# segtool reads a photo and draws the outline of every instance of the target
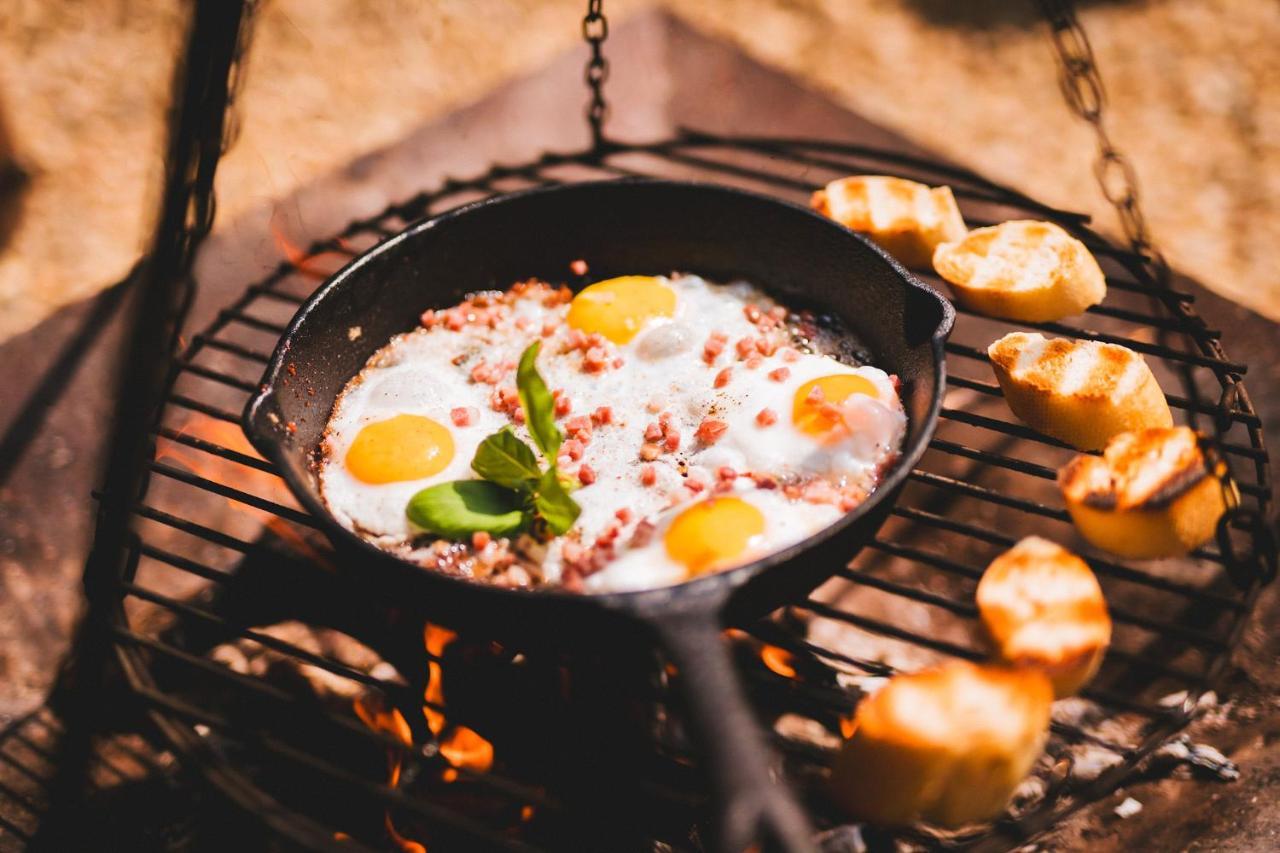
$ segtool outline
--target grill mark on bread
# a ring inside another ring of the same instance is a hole
[[[1211,475],[1209,460],[1204,452],[1202,439],[1186,426],[1169,429],[1153,429],[1123,434],[1114,439],[1101,456],[1078,456],[1065,466],[1059,476],[1060,486],[1070,498],[1095,509],[1151,511],[1164,510]],[[1147,481],[1134,486],[1134,481],[1141,477]]]
[[[1102,342],[1061,339],[1045,339],[1041,334],[1011,333],[993,344],[988,351],[990,359],[1005,368],[1014,379],[1043,391],[1078,397],[1118,398],[1132,392],[1144,379],[1148,370],[1141,356],[1121,346]]]

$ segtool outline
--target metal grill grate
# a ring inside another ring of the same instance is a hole
[[[1189,295],[1161,288],[1144,276],[1139,257],[1106,243],[1086,228],[1084,216],[1047,207],[964,170],[888,151],[817,141],[714,137],[687,131],[669,142],[635,146],[610,143],[594,154],[552,155],[424,192],[313,246],[250,287],[194,338],[176,364],[144,498],[135,506],[136,533],[113,632],[131,685],[176,750],[234,799],[254,809],[273,827],[312,847],[352,850],[383,843],[382,827],[344,825],[289,789],[303,776],[424,830],[421,840],[437,849],[531,849],[638,846],[694,847],[702,796],[677,737],[652,752],[637,784],[653,805],[612,824],[580,808],[556,778],[505,769],[501,743],[493,772],[458,771],[457,778],[493,808],[538,810],[527,829],[473,816],[446,797],[420,795],[412,783],[389,788],[379,767],[367,774],[344,756],[398,754],[423,774],[438,774],[445,760],[427,734],[412,747],[363,725],[349,712],[300,701],[266,674],[236,672],[206,654],[218,643],[244,640],[384,695],[397,708],[422,706],[420,680],[402,686],[259,629],[285,617],[338,628],[378,649],[386,605],[363,601],[360,590],[338,589],[324,570],[325,553],[308,516],[294,507],[267,465],[249,452],[237,428],[239,413],[287,320],[327,272],[413,221],[501,191],[573,181],[639,174],[736,184],[802,202],[815,187],[847,173],[885,173],[953,187],[968,222],[978,226],[1014,218],[1052,219],[1084,239],[1108,271],[1109,299],[1073,323],[1029,326],[1053,334],[1121,343],[1147,356],[1181,422],[1222,426],[1221,445],[1239,480],[1245,506],[1266,513],[1271,493],[1259,419],[1244,394],[1223,395],[1246,366],[1225,357],[1215,331],[1196,318]],[[751,692],[819,826],[835,833],[841,822],[815,791],[840,725],[857,703],[860,681],[950,657],[984,658],[973,601],[975,582],[992,556],[1033,531],[1069,544],[1076,541],[1053,482],[1070,449],[1013,421],[985,362],[985,346],[1010,326],[962,311],[948,349],[950,385],[936,438],[877,539],[812,598],[748,630],[747,653],[763,642],[785,654],[786,667],[768,668],[751,652],[742,656]],[[1121,785],[1149,752],[1188,723],[1203,692],[1216,688],[1262,580],[1234,583],[1218,548],[1204,548],[1187,560],[1133,565],[1090,556],[1116,621],[1113,647],[1086,698],[1059,704],[1047,753],[1024,802],[998,822],[957,834],[919,827],[906,835],[929,846],[1009,847]],[[324,607],[300,612],[290,590],[305,582]],[[1086,753],[1105,770],[1087,775],[1072,767]],[[468,676],[467,663],[445,658],[443,674]],[[1240,553],[1251,552],[1250,530],[1237,530]],[[439,660],[417,648],[419,668]]]

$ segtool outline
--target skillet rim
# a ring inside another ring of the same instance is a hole
[[[239,424],[254,448],[273,465],[295,499],[314,517],[322,531],[367,555],[375,562],[391,562],[415,573],[505,598],[509,602],[558,602],[571,605],[594,604],[610,610],[641,613],[657,609],[695,609],[703,600],[722,605],[736,589],[818,547],[850,528],[886,500],[896,502],[898,492],[926,450],[936,428],[947,386],[945,343],[953,328],[956,314],[953,304],[936,289],[922,281],[870,239],[803,205],[756,191],[710,182],[630,176],[618,178],[530,188],[481,199],[406,226],[402,231],[356,256],[319,286],[299,308],[278,340],[256,390],[246,403]],[[885,478],[863,502],[837,520],[800,541],[748,563],[669,586],[638,590],[603,592],[570,592],[556,586],[532,590],[501,587],[426,569],[372,545],[342,525],[281,460],[285,452],[266,421],[271,414],[269,403],[280,391],[279,379],[294,337],[320,303],[367,264],[424,233],[444,226],[477,210],[533,197],[587,190],[602,186],[645,186],[721,194],[786,208],[863,244],[888,265],[899,281],[933,299],[940,306],[940,318],[929,339],[933,366],[934,392],[922,423]]]

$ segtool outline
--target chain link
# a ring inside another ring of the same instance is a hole
[[[1072,0],[1036,0],[1050,26],[1053,43],[1059,62],[1059,85],[1070,109],[1093,128],[1097,149],[1093,173],[1103,195],[1114,209],[1131,248],[1140,258],[1147,274],[1160,286],[1168,286],[1170,273],[1166,259],[1154,243],[1142,209],[1137,174],[1130,160],[1116,148],[1109,135],[1105,119],[1107,96],[1090,43],[1075,13]],[[1221,485],[1226,509],[1217,528],[1217,540],[1229,573],[1236,583],[1246,587],[1254,579],[1269,582],[1277,573],[1277,537],[1262,512],[1241,506],[1239,489],[1223,456],[1205,441],[1206,457],[1211,460],[1211,470]],[[1228,373],[1219,375],[1224,388],[1215,413],[1214,427],[1219,440],[1232,427],[1232,412],[1243,396],[1242,376]],[[1251,538],[1252,553],[1241,553],[1229,534],[1232,526],[1247,531]],[[1195,390],[1190,373],[1184,379],[1190,390]]]
[[[603,87],[609,76],[609,62],[603,55],[603,43],[608,39],[608,22],[603,13],[603,0],[589,0],[587,13],[582,22],[582,34],[590,49],[590,56],[585,71],[585,77],[590,93],[586,114],[591,134],[593,147],[600,148],[604,142],[603,128],[610,110],[604,96]]]
[[[1152,278],[1162,286],[1168,282],[1169,270],[1166,260],[1154,244],[1142,207],[1137,175],[1129,159],[1116,148],[1109,135],[1104,115],[1107,104],[1107,96],[1089,40],[1076,16],[1072,0],[1036,0],[1050,25],[1053,42],[1059,61],[1059,83],[1068,107],[1093,128],[1097,150],[1094,169],[1095,178],[1104,196],[1113,207],[1132,250],[1139,255]]]

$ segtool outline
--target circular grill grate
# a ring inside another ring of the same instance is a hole
[[[687,132],[671,141],[638,146],[613,144],[590,154],[552,155],[424,192],[292,257],[219,313],[176,362],[145,496],[137,505],[132,567],[122,588],[114,634],[131,685],[178,753],[238,802],[255,810],[275,828],[312,847],[352,850],[386,841],[379,825],[371,838],[291,794],[277,772],[287,766],[426,829],[421,840],[440,849],[615,848],[614,840],[564,828],[603,829],[551,780],[504,772],[501,745],[493,772],[460,771],[458,778],[490,797],[554,817],[554,831],[503,829],[404,785],[390,789],[382,772],[363,773],[344,759],[335,742],[354,738],[371,755],[386,750],[437,772],[443,759],[428,736],[407,749],[395,738],[371,731],[347,711],[299,702],[267,672],[236,672],[207,655],[213,646],[238,639],[377,693],[404,709],[421,705],[421,684],[407,688],[261,628],[285,618],[332,625],[355,635],[380,629],[376,615],[362,623],[353,613],[386,613],[358,599],[360,591],[327,589],[324,542],[239,434],[239,414],[288,318],[321,280],[349,258],[425,216],[504,191],[569,181],[643,175],[718,181],[804,201],[814,188],[848,173],[885,173],[952,187],[971,226],[1024,217],[1054,220],[1086,241],[1108,272],[1109,299],[1070,324],[1035,324],[1044,333],[1121,343],[1146,355],[1180,421],[1206,428],[1220,414],[1221,444],[1241,486],[1245,507],[1266,512],[1270,494],[1259,420],[1242,394],[1223,415],[1218,403],[1231,377],[1246,368],[1222,355],[1218,334],[1195,317],[1189,296],[1159,287],[1143,275],[1140,259],[1099,239],[1080,215],[1050,208],[966,171],[896,153],[828,142],[716,137]],[[948,348],[949,388],[937,436],[878,538],[812,598],[740,635],[748,652],[766,641],[770,667],[749,653],[743,659],[750,690],[820,828],[838,834],[841,818],[824,804],[815,785],[865,680],[949,657],[983,658],[972,592],[987,561],[1025,534],[1039,533],[1080,549],[1054,486],[1055,471],[1073,452],[1012,420],[985,361],[985,346],[1011,326],[962,312]],[[1122,784],[1148,753],[1189,722],[1203,693],[1215,689],[1262,581],[1232,582],[1220,551],[1206,547],[1187,560],[1129,566],[1082,549],[1104,588],[1116,623],[1113,647],[1086,698],[1058,703],[1051,741],[1020,806],[993,824],[954,834],[920,826],[903,835],[928,846],[1010,847]],[[654,809],[607,828],[646,850],[654,841],[689,849],[702,794],[677,744],[652,755]],[[299,606],[298,584],[306,583],[310,599],[330,607]],[[1248,531],[1235,531],[1242,553],[1252,549]]]

